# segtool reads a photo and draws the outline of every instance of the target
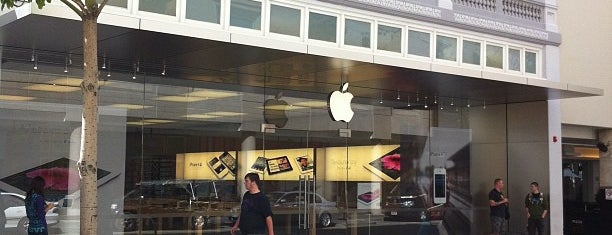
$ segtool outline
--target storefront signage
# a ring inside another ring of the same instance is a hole
[[[354,114],[354,113],[351,107],[351,103],[353,96],[348,90],[348,83],[343,83],[340,90],[334,91],[329,95],[328,102],[329,109],[332,120],[337,121],[350,122]]]
[[[322,151],[316,151],[324,156],[317,156],[318,159],[324,159],[325,163],[324,167],[324,179],[327,181],[366,181],[371,182],[396,181],[400,181],[401,167],[400,160],[401,158],[399,145],[377,145],[373,146],[334,147],[326,148]]]

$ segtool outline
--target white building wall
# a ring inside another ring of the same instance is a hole
[[[562,123],[597,127],[612,128],[612,65],[612,43],[612,15],[610,11],[612,7],[612,1],[598,1],[592,4],[586,4],[580,1],[558,1],[558,17],[557,21],[563,38],[560,47],[560,58],[561,82],[576,84],[604,89],[604,96],[599,96],[583,98],[561,100],[561,111]]]

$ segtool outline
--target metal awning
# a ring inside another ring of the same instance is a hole
[[[221,87],[245,87],[289,90],[298,92],[326,94],[338,88],[341,80],[351,82],[350,91],[362,102],[384,100],[394,101],[398,93],[401,97],[434,96],[478,101],[484,101],[488,104],[495,104],[540,101],[602,95],[604,90],[533,78],[512,76],[487,72],[466,72],[460,68],[433,64],[427,69],[408,68],[335,58],[190,37],[105,25],[99,25],[99,46],[100,64],[108,62],[114,74],[113,79],[124,79],[129,82],[135,63],[139,65],[140,73],[158,77],[165,65],[167,76],[162,82],[188,84],[216,84]],[[31,70],[30,56],[35,51],[40,64],[53,64],[62,68],[69,53],[75,67],[78,63],[82,53],[81,22],[72,20],[36,15],[29,15],[0,27],[0,43],[5,46],[2,55],[2,69],[21,70]],[[387,101],[387,105],[399,104]],[[121,77],[117,72],[125,72]]]

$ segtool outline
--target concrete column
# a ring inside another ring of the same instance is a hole
[[[608,170],[612,168],[612,130],[608,130],[604,131],[599,131],[599,141],[607,145],[608,147],[608,152],[604,153],[600,151],[600,168],[599,166],[600,174],[600,187],[612,187],[612,171]]]

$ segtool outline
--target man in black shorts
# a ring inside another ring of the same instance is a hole
[[[231,234],[235,234],[235,232],[239,227],[242,235],[246,234],[251,235],[259,234],[264,235],[266,234],[270,235],[274,235],[272,213],[269,201],[265,195],[259,190],[260,179],[258,173],[249,173],[245,175],[245,186],[248,191],[244,194],[241,205],[241,212],[235,224],[231,229]]]
[[[501,234],[503,229],[506,218],[508,214],[508,198],[504,197],[502,190],[504,187],[504,183],[502,179],[498,178],[494,180],[494,187],[489,193],[490,215],[491,229],[491,233],[495,235]]]

